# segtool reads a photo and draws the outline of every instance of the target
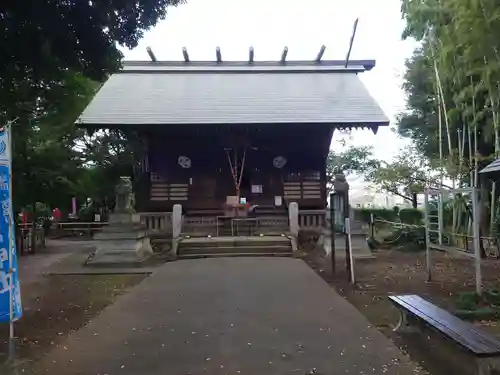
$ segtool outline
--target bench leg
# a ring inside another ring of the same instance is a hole
[[[476,361],[477,369],[476,374],[479,375],[491,375],[495,374],[500,373],[500,358],[477,358]]]
[[[404,311],[400,309],[398,310],[400,315],[398,323],[394,329],[393,328],[393,332],[401,332],[410,333],[418,331],[418,329],[412,325],[408,318],[408,316],[405,311]]]
[[[395,332],[399,331],[401,327],[405,324],[406,324],[406,314],[404,314],[404,312],[400,310],[398,310],[399,314],[399,320],[396,326],[396,327],[393,328],[393,332]]]

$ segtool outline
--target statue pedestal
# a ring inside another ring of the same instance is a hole
[[[102,232],[96,234],[94,237],[97,243],[95,255],[86,262],[87,266],[112,267],[137,267],[142,265],[153,253],[151,246],[150,241],[145,228],[140,222],[140,218],[138,214],[128,213],[112,213],[109,219],[109,225],[103,228]]]

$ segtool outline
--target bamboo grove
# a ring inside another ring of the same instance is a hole
[[[403,37],[416,39],[422,43],[407,63],[404,86],[407,96],[407,110],[398,117],[398,133],[412,140],[418,152],[435,166],[445,180],[450,181],[454,187],[476,186],[481,188],[481,223],[482,235],[496,231],[499,192],[500,186],[494,180],[479,178],[478,171],[490,162],[500,157],[500,38],[500,2],[492,0],[402,0],[402,17],[407,22]],[[460,215],[453,215],[454,227]]]

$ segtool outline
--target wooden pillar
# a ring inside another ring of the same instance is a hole
[[[151,211],[150,204],[150,189],[151,183],[150,178],[150,174],[146,172],[142,172],[136,176],[136,180],[134,185],[135,199],[135,208],[137,212],[146,212]]]

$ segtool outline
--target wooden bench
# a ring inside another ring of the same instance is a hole
[[[477,374],[482,375],[491,374],[492,370],[500,371],[500,339],[482,330],[446,311],[417,295],[397,295],[388,297],[391,301],[398,309],[400,313],[400,320],[394,331],[411,328],[414,323],[422,323],[441,334],[470,353],[476,358],[477,370]]]

